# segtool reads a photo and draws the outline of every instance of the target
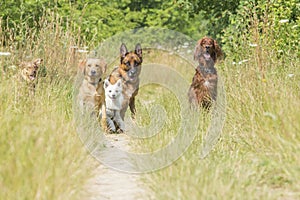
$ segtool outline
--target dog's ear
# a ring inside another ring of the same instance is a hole
[[[194,53],[194,60],[197,61],[198,61],[202,46],[202,43],[204,39],[203,38],[199,40],[198,41],[195,48]]]
[[[102,73],[104,74],[106,72],[107,68],[107,64],[105,62],[102,66]]]
[[[110,83],[108,79],[105,79],[104,81],[104,85],[103,85],[105,89],[109,86]]]
[[[120,48],[120,52],[121,62],[122,62],[128,52],[127,48],[124,43],[122,43]]]
[[[216,40],[214,40],[214,44],[216,56],[217,58],[215,59],[219,60],[222,59],[223,55],[222,51]]]
[[[42,63],[43,59],[39,58],[35,60],[34,63],[37,67],[38,66]]]
[[[85,76],[85,69],[86,61],[88,60],[85,59],[81,59],[83,60],[79,60],[78,67],[78,71],[84,74]]]
[[[106,71],[107,69],[107,64],[104,58],[100,58],[100,64],[102,72],[103,75]]]
[[[117,82],[117,86],[120,87],[121,87],[122,83],[122,79],[119,79]]]
[[[138,43],[135,48],[135,52],[141,60],[142,62],[142,49],[140,44]]]

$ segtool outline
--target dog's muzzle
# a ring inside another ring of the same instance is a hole
[[[91,70],[91,76],[95,76],[96,74],[96,70]]]
[[[132,79],[134,79],[135,78],[137,73],[137,69],[135,68],[133,68],[128,71],[128,76]]]

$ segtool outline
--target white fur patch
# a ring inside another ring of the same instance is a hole
[[[209,87],[210,84],[209,81],[205,81],[204,84],[204,86]]]
[[[105,95],[106,107],[107,109],[116,110],[121,110],[123,100],[122,87],[122,81],[120,78],[114,85],[112,84],[107,80],[105,80],[104,85]]]

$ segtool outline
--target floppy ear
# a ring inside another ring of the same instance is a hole
[[[81,59],[83,60],[79,60],[78,66],[78,70],[85,75],[85,71],[86,59]]]
[[[128,51],[124,43],[122,43],[120,49],[120,51],[121,63],[122,61],[125,57],[128,52]]]
[[[216,53],[217,60],[220,60],[223,56],[222,50],[221,49],[216,40],[214,40],[215,53]]]
[[[200,39],[197,43],[197,44],[194,51],[194,60],[197,61],[198,61],[201,50],[201,44],[203,40],[204,39]]]
[[[135,48],[135,52],[141,60],[142,62],[142,49],[140,43],[138,43]]]
[[[102,73],[104,74],[105,73],[107,68],[107,64],[105,63],[103,63],[102,68]]]
[[[83,70],[83,75],[86,75],[86,67],[84,65]]]

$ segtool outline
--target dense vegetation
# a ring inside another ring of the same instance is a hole
[[[299,86],[300,78],[299,68],[300,62],[299,36],[300,32],[300,4],[298,0],[230,0],[226,1],[212,0],[135,0],[65,0],[61,1],[35,0],[6,0],[0,2],[0,52],[11,52],[11,56],[0,56],[0,152],[0,185],[2,189],[0,199],[81,199],[83,187],[95,166],[95,160],[90,160],[77,137],[72,114],[72,95],[75,70],[74,65],[78,60],[70,46],[87,46],[92,49],[114,34],[130,29],[145,27],[158,27],[172,29],[183,33],[196,40],[205,35],[211,36],[217,39],[226,55],[224,61],[217,65],[218,71],[224,80],[227,99],[226,119],[221,140],[209,157],[204,160],[199,159],[201,141],[207,127],[199,127],[199,135],[186,154],[173,165],[156,173],[147,174],[144,178],[146,187],[150,189],[155,199],[240,199],[298,199],[300,193],[299,170],[300,90]],[[35,98],[29,97],[17,78],[18,63],[23,60],[42,56],[48,74],[38,83]],[[155,140],[147,141],[137,145],[137,149],[152,149],[170,140],[169,134],[177,125],[171,120],[165,134],[158,135],[161,144]],[[172,117],[177,120],[176,104],[168,103],[168,92],[152,98],[166,107]],[[163,60],[164,64],[171,62],[183,73],[185,69],[173,58],[163,59],[157,55],[148,55],[148,60]],[[138,100],[141,123],[147,123],[148,113]],[[149,98],[154,94],[141,92],[140,99]],[[186,73],[190,82],[193,71]],[[207,125],[208,119],[201,119]]]

